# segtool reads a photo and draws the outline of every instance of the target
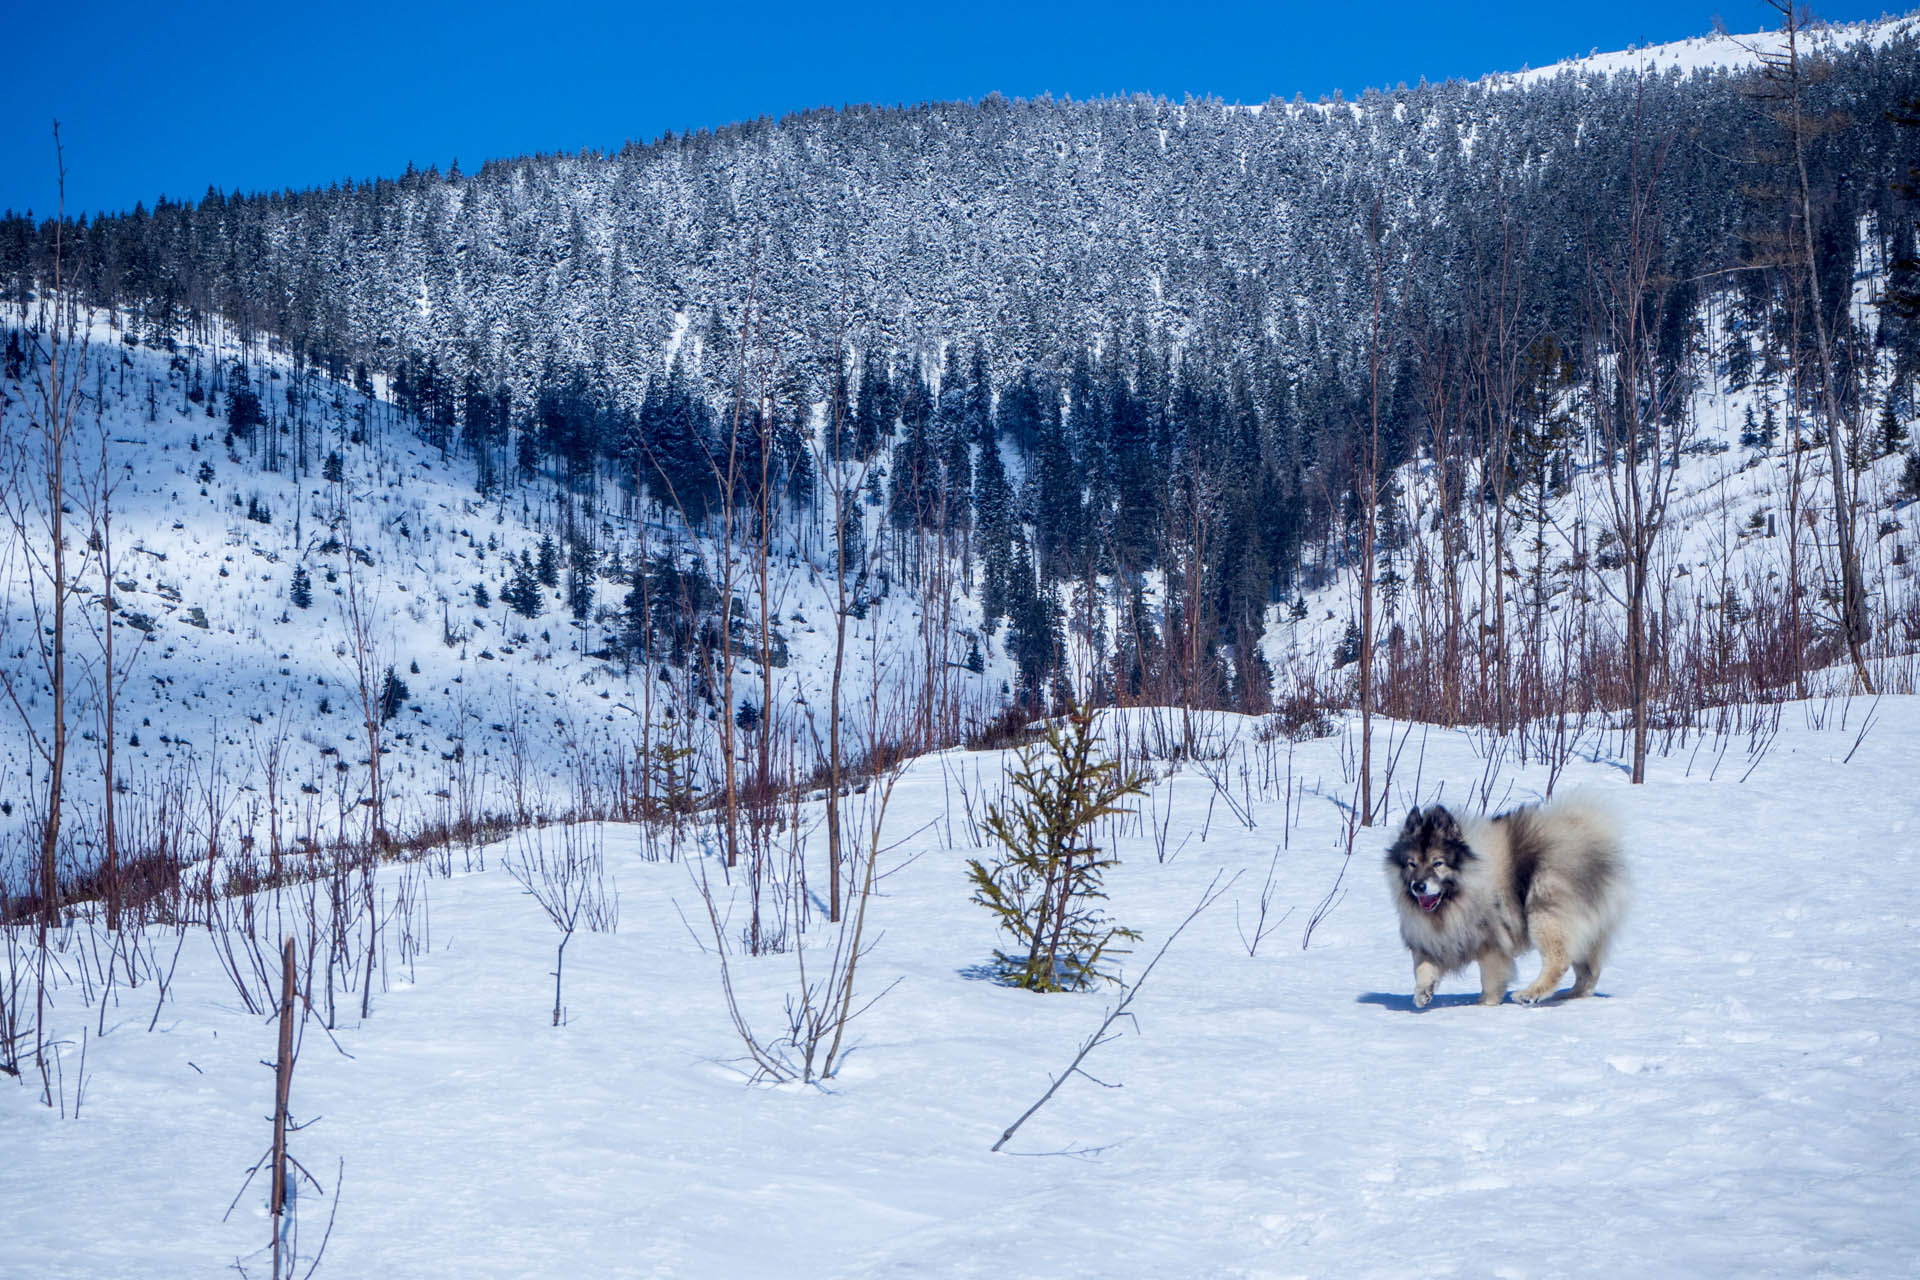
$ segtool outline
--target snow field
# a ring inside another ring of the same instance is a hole
[[[1920,742],[1920,699],[1902,697],[1869,704],[1787,707],[1780,735],[1743,785],[1743,744],[1657,759],[1639,790],[1607,754],[1573,763],[1561,785],[1596,793],[1620,813],[1635,879],[1635,906],[1594,1000],[1478,1009],[1474,974],[1455,975],[1419,1014],[1378,865],[1389,830],[1363,831],[1333,907],[1301,950],[1301,928],[1340,870],[1342,745],[1334,738],[1295,748],[1297,823],[1275,869],[1274,911],[1294,913],[1250,958],[1242,942],[1281,829],[1280,797],[1255,798],[1249,832],[1190,765],[1154,788],[1181,852],[1163,865],[1147,832],[1128,828],[1109,885],[1113,917],[1146,935],[1125,967],[1135,975],[1220,872],[1242,877],[1175,945],[1133,1005],[1139,1021],[1084,1064],[1101,1082],[1070,1080],[998,1156],[987,1151],[1098,1023],[1114,992],[1036,997],[971,976],[995,943],[988,914],[966,902],[964,817],[944,812],[959,779],[994,778],[997,757],[955,752],[913,763],[888,812],[889,864],[859,991],[895,986],[852,1029],[856,1049],[827,1088],[747,1086],[719,994],[714,958],[681,921],[699,908],[687,865],[644,862],[633,831],[607,827],[604,850],[622,899],[616,935],[577,934],[567,953],[566,1027],[549,1028],[553,929],[490,853],[488,870],[429,882],[432,949],[375,1000],[365,1024],[343,1011],[338,1052],[311,1026],[294,1080],[295,1154],[331,1189],[339,1160],[346,1179],[322,1275],[971,1276],[1893,1275],[1920,1263],[1910,1192],[1920,1168],[1911,885],[1920,857],[1910,768]],[[213,1275],[266,1239],[261,1185],[219,1219],[267,1139],[273,1025],[243,1012],[195,937],[155,1034],[144,1033],[152,990],[125,994],[88,1050],[85,1108],[77,1121],[37,1105],[30,1087],[0,1090],[0,1199],[11,1207],[2,1271],[29,1276]],[[1392,782],[1394,820],[1412,798],[1455,800],[1486,768],[1466,736],[1436,730],[1414,736]],[[769,1031],[794,978],[791,956],[735,957],[734,975],[755,1024]],[[69,989],[56,1000],[54,1031],[74,1042],[95,1017]],[[1508,771],[1512,803],[1538,792],[1537,768]],[[303,1204],[303,1240],[316,1240],[326,1212],[315,1197]]]

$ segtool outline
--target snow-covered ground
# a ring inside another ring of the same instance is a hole
[[[1560,782],[1611,802],[1628,833],[1635,906],[1595,1000],[1476,1008],[1473,974],[1453,977],[1433,1007],[1417,1013],[1378,862],[1388,834],[1363,830],[1331,907],[1302,948],[1304,924],[1341,875],[1350,736],[1295,746],[1289,788],[1261,789],[1253,747],[1215,769],[1249,808],[1250,828],[1192,763],[1156,782],[1109,878],[1113,917],[1145,934],[1125,968],[1133,977],[1218,874],[1241,877],[1180,939],[1136,998],[1136,1020],[1058,1092],[999,1155],[987,1150],[1098,1023],[1115,992],[1042,996],[1001,988],[977,976],[995,941],[988,916],[967,902],[968,835],[957,789],[992,796],[999,757],[955,752],[914,762],[893,795],[875,945],[859,976],[863,993],[897,984],[855,1026],[845,1070],[825,1087],[747,1085],[720,992],[687,864],[643,861],[633,830],[603,831],[621,902],[618,933],[577,936],[566,957],[568,1025],[549,1027],[553,929],[500,866],[428,881],[430,945],[410,969],[393,962],[364,1023],[343,1008],[337,1048],[310,1025],[293,1086],[296,1155],[340,1200],[321,1276],[1203,1276],[1906,1275],[1919,1268],[1920,999],[1910,977],[1920,926],[1910,889],[1920,871],[1920,697],[1789,705],[1757,764],[1747,736],[1675,749],[1634,789],[1609,748],[1591,741]],[[221,1217],[268,1140],[274,1025],[243,1012],[196,929],[152,1034],[152,986],[117,994],[104,1019],[63,986],[49,1023],[62,1040],[67,1117],[36,1102],[36,1085],[0,1087],[0,1274],[41,1277],[218,1275],[267,1239],[259,1180]],[[1459,732],[1400,727],[1391,805],[1486,792],[1495,806],[1535,796],[1546,778]],[[734,976],[764,1026],[794,982],[791,956],[733,957]],[[1270,863],[1274,914],[1293,913],[1250,955],[1246,944]],[[315,1195],[301,1209],[305,1246],[318,1239],[327,1208]],[[72,1119],[81,1029],[87,1028],[85,1099]]]

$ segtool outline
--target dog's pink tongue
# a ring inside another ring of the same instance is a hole
[[[1442,900],[1438,894],[1429,896],[1418,896],[1417,900],[1422,910],[1426,912],[1433,912]]]

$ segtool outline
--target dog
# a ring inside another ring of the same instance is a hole
[[[1591,995],[1627,901],[1627,876],[1616,830],[1608,814],[1590,802],[1564,801],[1523,807],[1495,817],[1459,820],[1442,805],[1413,809],[1387,853],[1385,867],[1399,917],[1400,933],[1414,960],[1414,1006],[1427,1007],[1439,978],[1478,961],[1484,1005],[1501,1005],[1514,974],[1514,956],[1537,947],[1543,960],[1540,975],[1515,998],[1530,1006],[1554,994],[1570,963],[1575,975],[1572,997]]]

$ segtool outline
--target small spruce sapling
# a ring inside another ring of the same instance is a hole
[[[380,718],[382,722],[390,720],[399,712],[410,696],[410,691],[404,681],[397,676],[393,665],[387,665],[379,697]]]
[[[1907,429],[1900,421],[1896,413],[1891,398],[1883,404],[1878,424],[1879,446],[1879,456],[1885,456],[1900,451],[1907,443],[1909,436]]]
[[[1117,763],[1102,758],[1091,711],[1078,707],[1048,726],[1043,743],[1022,752],[1003,801],[987,809],[986,830],[1006,848],[1006,856],[990,865],[976,859],[968,861],[975,901],[990,909],[1014,945],[994,956],[1006,984],[1036,991],[1078,990],[1114,976],[1099,967],[1108,957],[1126,953],[1114,943],[1137,940],[1137,932],[1110,923],[1100,909],[1104,871],[1118,862],[1091,842],[1092,828],[1101,818],[1129,811],[1119,802],[1144,790],[1144,778],[1122,773]]]

